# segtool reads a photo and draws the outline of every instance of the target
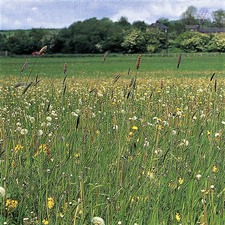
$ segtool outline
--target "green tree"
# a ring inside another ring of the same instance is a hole
[[[225,27],[225,10],[221,9],[218,10],[213,12],[212,11],[213,22],[215,26],[215,27],[219,27],[220,28]]]
[[[144,34],[138,29],[132,29],[131,32],[126,35],[122,44],[122,46],[124,49],[126,51],[130,53],[145,52],[147,49],[146,40]]]
[[[147,24],[143,21],[134,21],[132,24],[133,28],[135,28],[141,30],[142,32],[146,32],[147,26]]]
[[[10,36],[7,40],[7,45],[6,50],[7,50],[15,54],[29,54],[31,53],[32,43],[29,37],[26,32],[22,31],[16,31],[13,36]]]
[[[6,35],[0,33],[0,43],[1,43],[0,47],[0,51],[4,51],[7,50],[7,39]]]
[[[182,12],[181,18],[184,24],[187,25],[192,25],[197,23],[197,8],[193,6],[189,6],[185,12],[183,14]]]
[[[183,50],[187,52],[202,52],[207,50],[208,49],[208,45],[210,41],[210,35],[206,34],[204,34],[197,32],[185,32],[180,35],[179,36],[176,41],[177,41],[179,47]]]
[[[168,48],[168,34],[162,31],[157,29],[153,29],[153,30],[148,31],[145,36],[145,38],[147,42],[147,51],[152,53],[161,51]]]

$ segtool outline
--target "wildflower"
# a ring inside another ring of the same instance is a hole
[[[178,222],[182,221],[181,220],[181,216],[179,212],[176,212],[176,216],[175,217]]]
[[[17,152],[23,149],[25,147],[20,144],[17,144],[14,149],[15,152]]]
[[[51,197],[49,197],[47,201],[47,205],[49,209],[52,209],[54,206],[54,199]]]
[[[156,149],[154,150],[156,151],[154,151],[156,155],[160,157],[163,153],[162,149],[158,148]]]
[[[43,219],[42,222],[44,225],[48,225],[49,223],[49,221],[45,219]]]
[[[35,119],[34,117],[29,117],[30,122],[32,123],[36,120]]]
[[[185,139],[184,138],[180,144],[180,146],[188,146],[189,145],[189,141]]]
[[[219,138],[220,137],[220,133],[216,132],[218,133],[215,133],[215,138]]]
[[[138,129],[138,127],[137,126],[133,126],[132,129],[132,130],[137,131]]]
[[[94,225],[105,225],[105,224],[104,220],[100,217],[93,217],[91,221]]]
[[[177,134],[176,130],[172,130],[172,135],[176,135]]]
[[[78,114],[75,112],[71,112],[72,116],[77,117],[78,117]]]
[[[219,169],[218,169],[217,165],[214,165],[212,169],[213,172],[216,173],[217,173]]]
[[[151,179],[149,180],[154,180],[155,178],[155,176],[153,172],[152,171],[148,171],[147,173],[147,177]]]
[[[213,186],[212,184],[210,187],[211,190],[214,190],[215,188],[214,184]]]
[[[53,119],[49,116],[45,118],[47,119],[46,120],[49,122],[53,121],[51,120]]]
[[[181,186],[184,182],[184,178],[179,178],[178,181],[178,182]]]
[[[43,134],[43,130],[38,130],[37,134],[38,136],[42,136]]]
[[[2,187],[0,187],[0,198],[1,196],[4,197],[5,195],[5,189]]]
[[[7,199],[6,202],[6,206],[8,210],[8,211],[12,211],[17,208],[18,204],[18,201],[17,200]]]
[[[43,152],[49,156],[50,154],[50,149],[48,145],[46,144],[42,144],[39,146],[39,150],[36,152],[34,156],[36,157],[37,156],[41,153]]]
[[[201,176],[201,174],[197,174],[196,176],[196,180],[200,180]]]
[[[23,135],[26,135],[28,132],[28,130],[26,129],[21,129],[20,133]]]

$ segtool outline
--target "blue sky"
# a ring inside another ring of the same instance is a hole
[[[187,7],[193,5],[199,10],[199,14],[210,16],[212,11],[220,9],[225,9],[225,0],[0,0],[0,30],[13,29],[47,28],[60,28],[67,27],[75,21],[82,21],[89,18],[96,17],[99,19],[107,17],[117,22],[122,15],[128,18],[129,22],[140,20],[150,24],[160,18],[164,17],[173,20],[179,19],[182,13],[186,11]]]

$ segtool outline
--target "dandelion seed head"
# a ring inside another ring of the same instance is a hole
[[[94,225],[105,225],[105,224],[104,220],[100,217],[93,217],[91,221]]]
[[[0,197],[5,197],[5,189],[2,187],[0,187]]]
[[[24,128],[25,129],[21,129],[20,132],[22,135],[26,135],[28,132],[28,130]]]
[[[42,136],[43,134],[43,130],[38,130],[37,133],[38,136]]]
[[[52,117],[48,116],[47,118],[46,116],[46,120],[49,122],[53,121],[52,120]]]

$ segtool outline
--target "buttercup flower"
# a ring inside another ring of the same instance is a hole
[[[48,208],[51,209],[54,207],[54,200],[51,196],[49,199],[48,197],[47,204]]]
[[[18,201],[17,200],[7,199],[6,202],[6,209],[7,207],[8,211],[12,211],[16,208],[17,208],[18,205]]]

